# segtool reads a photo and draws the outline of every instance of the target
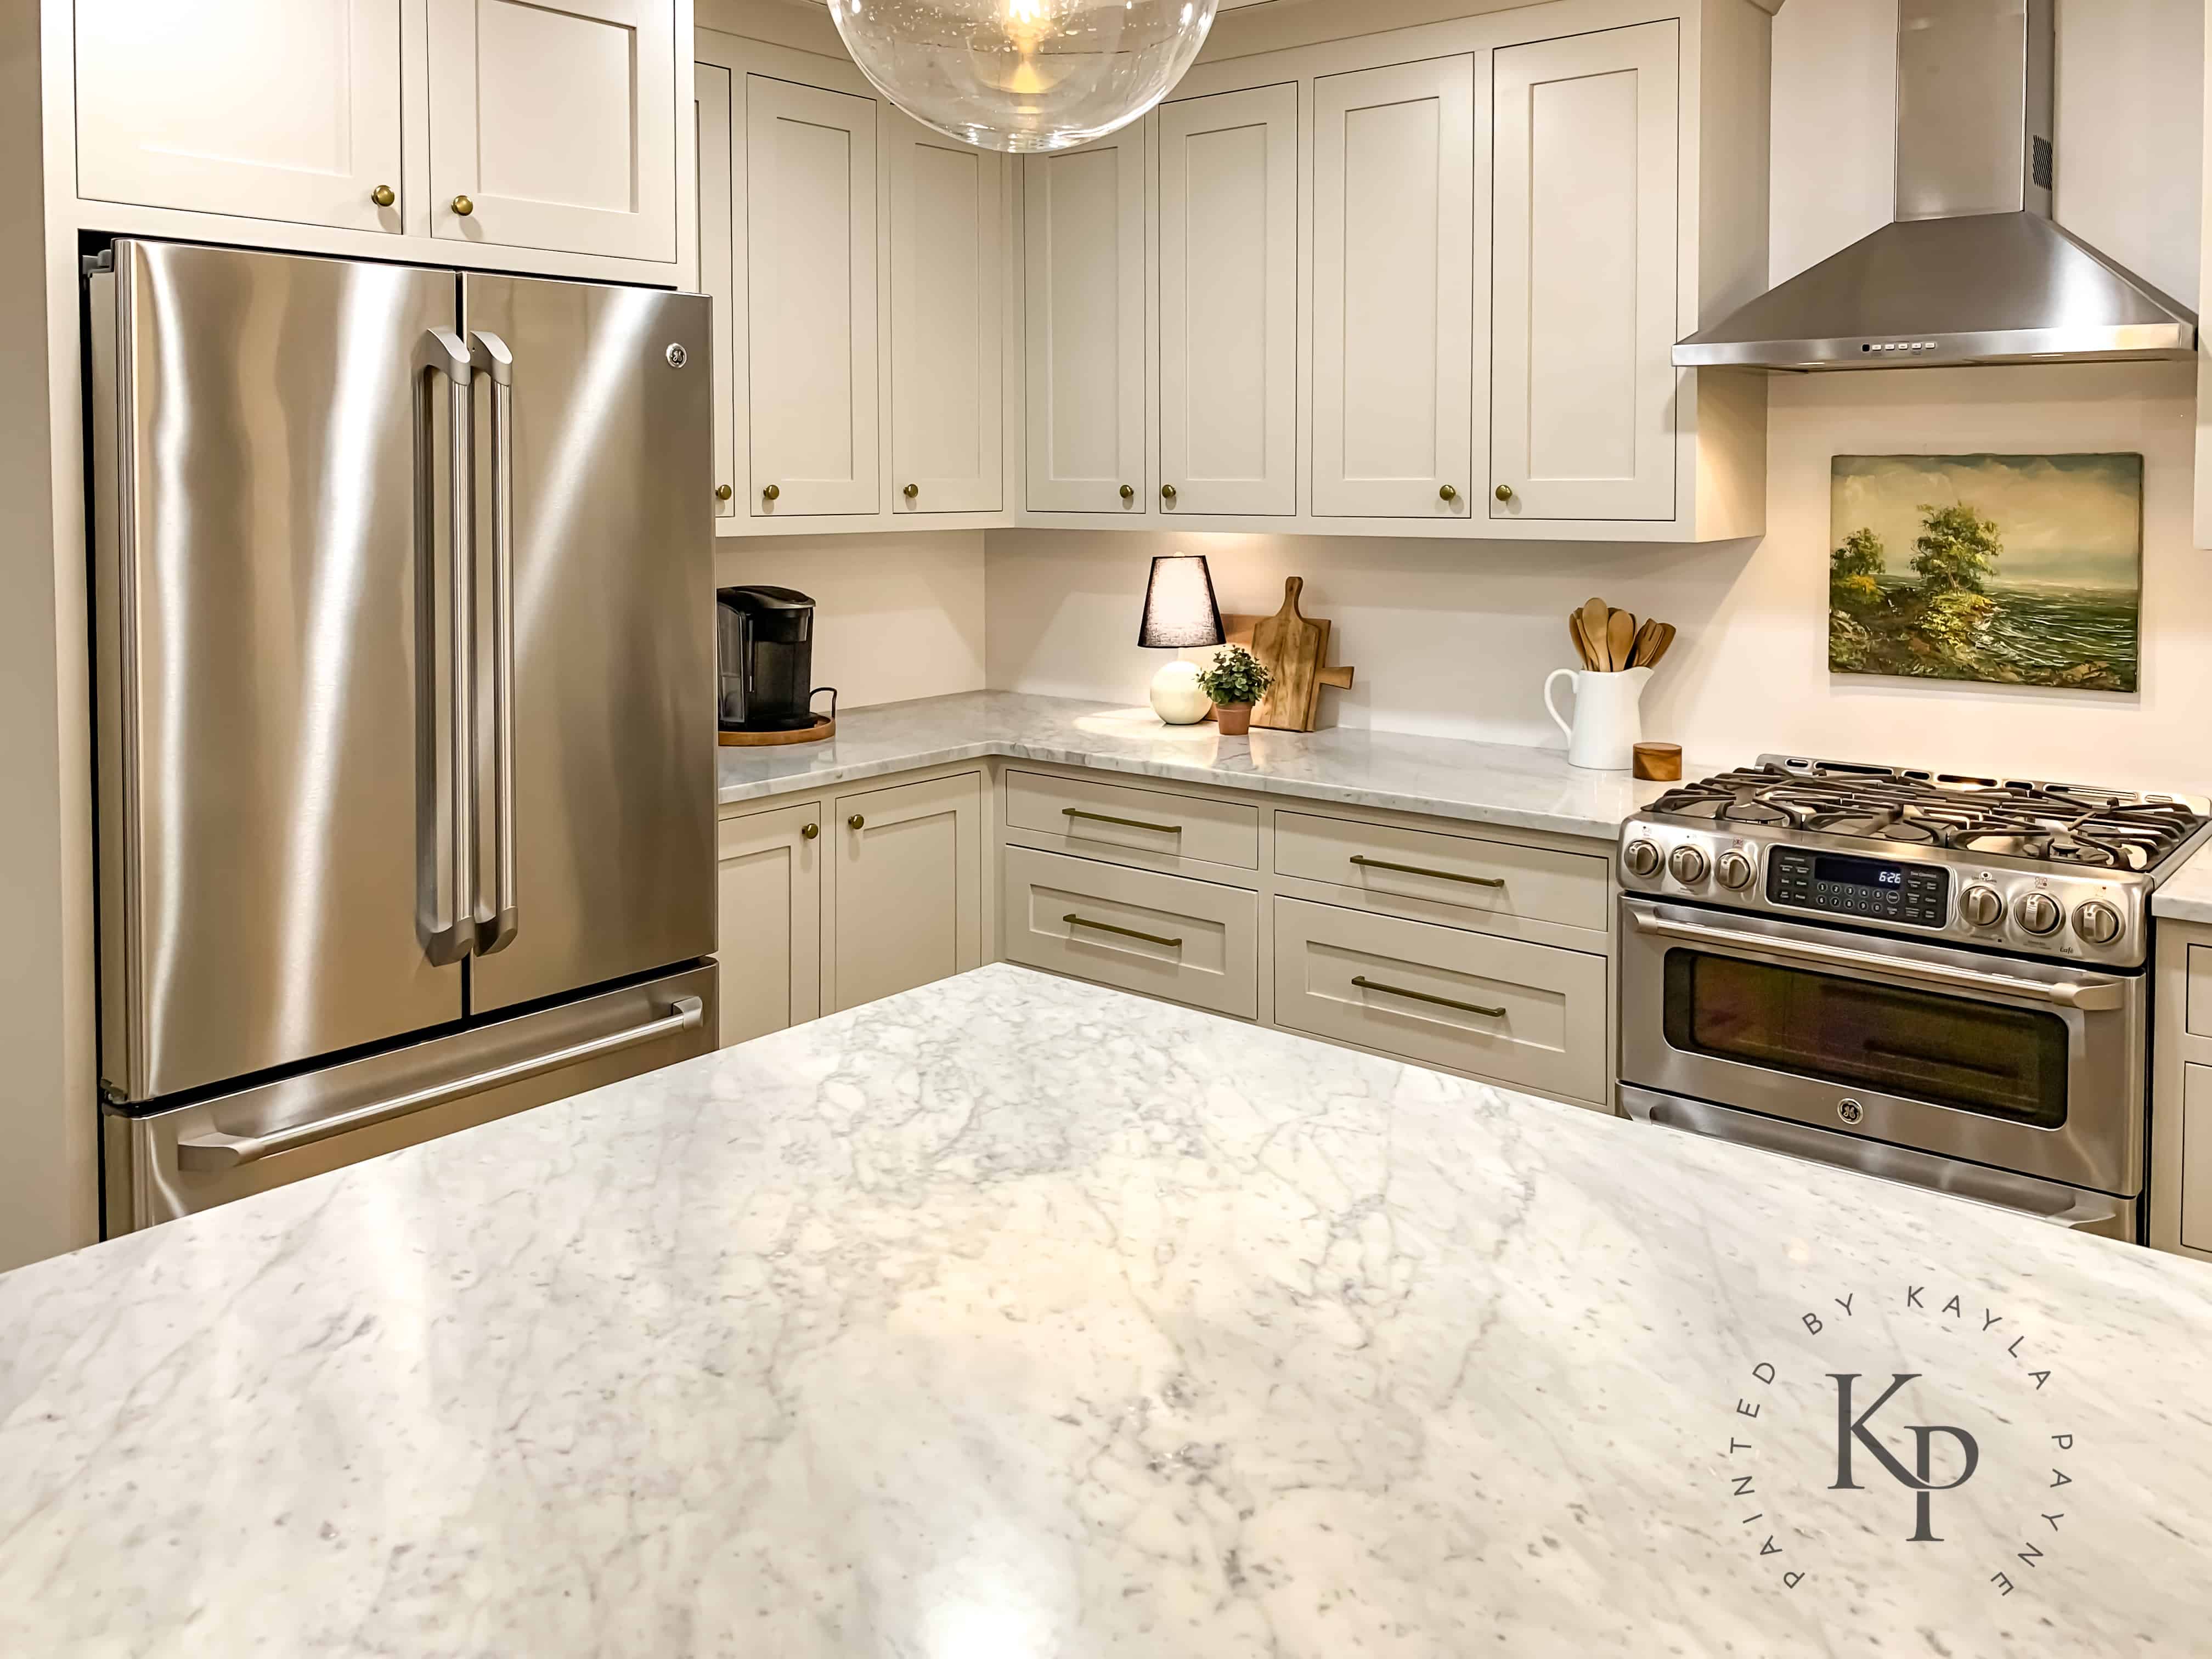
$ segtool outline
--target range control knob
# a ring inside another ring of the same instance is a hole
[[[1630,843],[1623,852],[1623,862],[1631,874],[1641,878],[1648,878],[1656,874],[1661,867],[1662,860],[1659,848],[1649,840],[1638,840]]]
[[[1669,857],[1668,867],[1676,880],[1685,885],[1695,885],[1705,879],[1710,866],[1706,854],[1695,846],[1684,846],[1676,848]]]
[[[1716,875],[1723,887],[1735,890],[1743,890],[1752,884],[1756,872],[1753,860],[1741,851],[1731,850],[1722,854],[1716,864]]]
[[[2002,921],[2006,908],[2004,901],[2001,895],[1990,887],[1978,885],[1968,888],[1960,897],[1960,915],[1967,923],[1976,927],[1992,927]]]
[[[2092,901],[2079,907],[2075,913],[2074,927],[2078,935],[2087,943],[2098,945],[2110,945],[2120,936],[2124,924],[2120,914],[2112,905],[2101,902]]]
[[[2015,912],[2016,919],[2022,928],[2032,935],[2045,936],[2055,932],[2063,921],[2063,914],[2057,902],[2045,893],[2034,892],[2020,900]]]

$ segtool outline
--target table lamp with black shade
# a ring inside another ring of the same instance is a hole
[[[1152,682],[1149,698],[1157,714],[1166,725],[1192,725],[1206,719],[1212,702],[1198,686],[1199,667],[1179,654],[1188,648],[1218,647],[1224,642],[1224,633],[1206,560],[1204,556],[1157,556],[1152,562],[1139,642],[1143,648],[1175,650],[1178,654],[1161,668]]]

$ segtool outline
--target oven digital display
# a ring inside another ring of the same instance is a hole
[[[1769,860],[1767,897],[1775,904],[1845,916],[1930,928],[1942,927],[1949,914],[1950,872],[1941,865],[1887,861],[1784,847],[1776,848]]]
[[[1814,860],[1814,873],[1816,881],[1856,887],[1900,890],[1905,885],[1904,868],[1869,860],[1840,856],[1820,855]]]

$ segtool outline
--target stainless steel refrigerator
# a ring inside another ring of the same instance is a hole
[[[100,1011],[106,1228],[114,1233],[174,1217],[709,1050],[715,1032],[714,698],[708,301],[652,290],[120,240],[87,280],[94,570]]]

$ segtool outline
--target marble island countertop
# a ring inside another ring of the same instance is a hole
[[[33,1655],[775,1656],[775,1659],[1228,1659],[1540,1655],[2148,1655],[2203,1650],[2201,1566],[2212,1546],[2212,1272],[1955,1200],[1703,1141],[1109,991],[1000,966],[0,1278],[0,1651]],[[1856,1379],[1853,1483],[1838,1491],[1838,1375]],[[1911,1542],[1917,1498],[1881,1460],[1927,1486],[1933,1541]]]
[[[1306,734],[1256,730],[1248,738],[1224,738],[1212,724],[1168,727],[1147,708],[1119,708],[1073,699],[985,690],[867,708],[839,715],[837,736],[815,745],[719,750],[719,799],[725,805],[829,787],[918,768],[994,756],[1091,767],[1098,769],[1611,840],[1623,821],[1668,786],[1636,781],[1628,773],[1588,772],[1570,767],[1562,750],[1338,727]]]

